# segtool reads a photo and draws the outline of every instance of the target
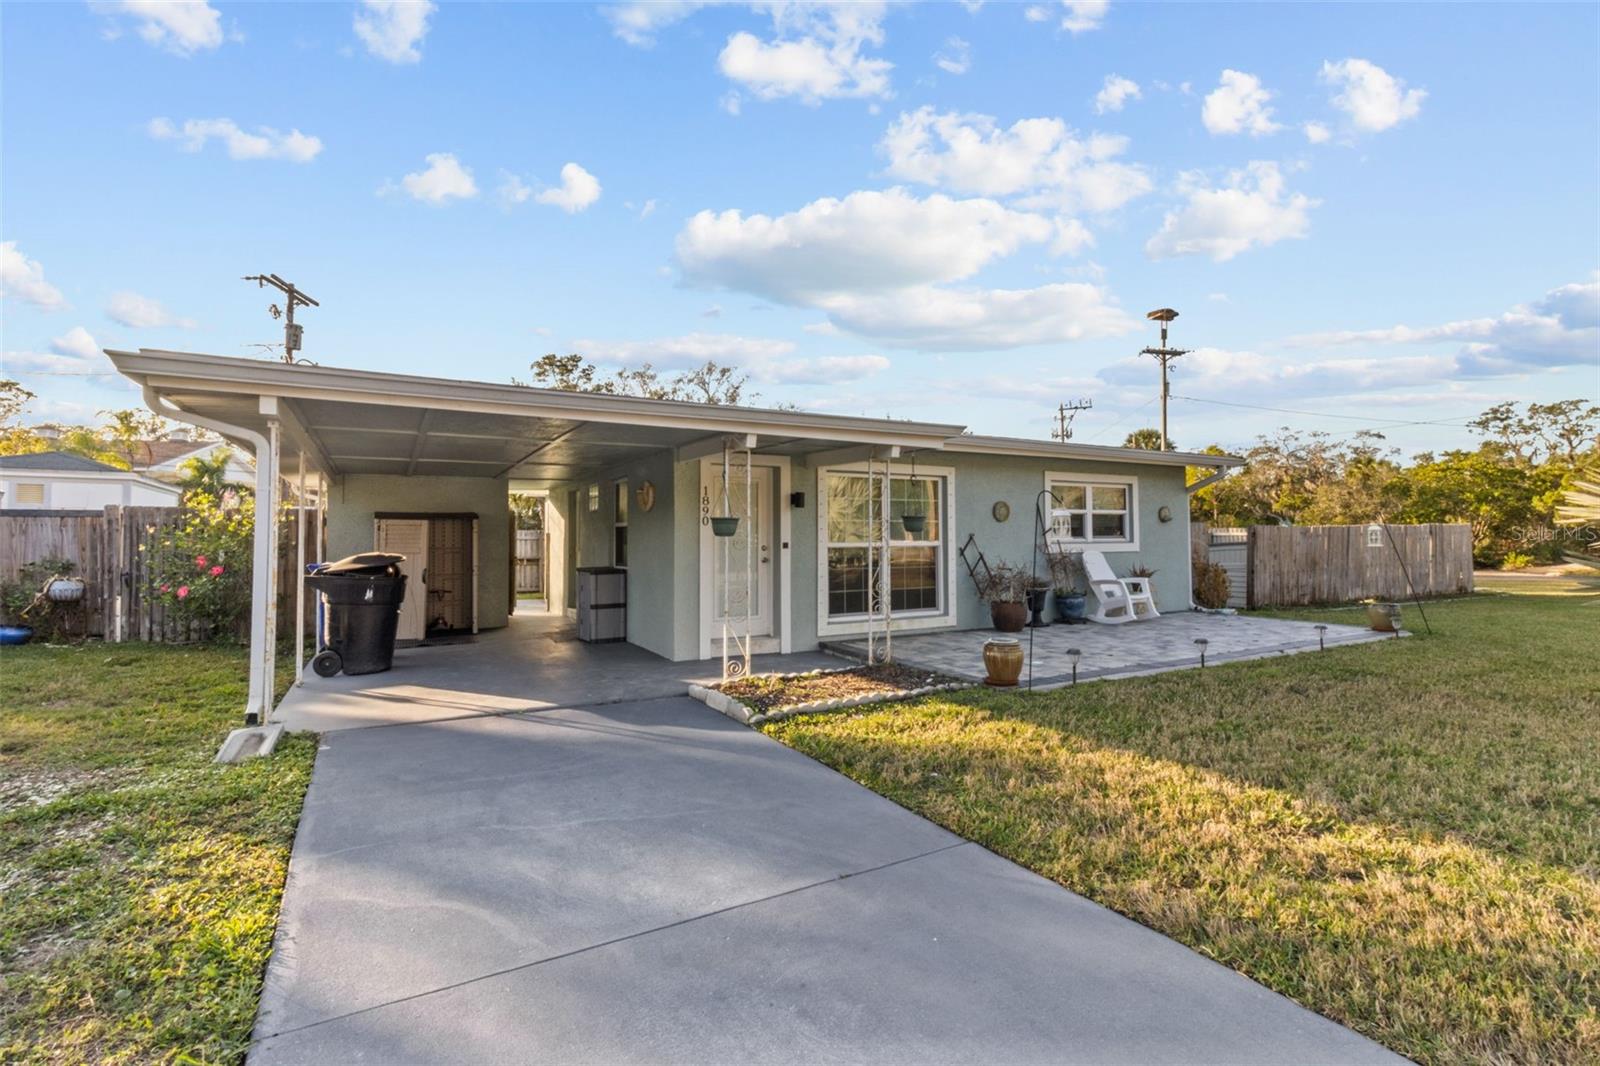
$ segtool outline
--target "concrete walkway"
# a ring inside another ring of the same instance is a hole
[[[1363,1062],[1396,1061],[1379,1047],[1175,943],[954,836],[818,764],[683,697],[339,731],[325,735],[294,849],[274,954],[268,971],[250,1064],[450,1062]]]

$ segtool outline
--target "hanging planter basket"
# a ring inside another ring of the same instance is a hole
[[[925,530],[927,518],[925,514],[906,514],[901,517],[902,525],[906,532],[912,534],[920,534]]]
[[[49,582],[45,591],[46,598],[52,602],[63,603],[70,603],[82,600],[85,592],[85,582],[79,578],[59,577]]]
[[[736,534],[739,522],[739,516],[712,516],[710,521],[714,535],[718,537],[731,537]]]

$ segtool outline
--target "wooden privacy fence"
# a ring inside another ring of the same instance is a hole
[[[1349,602],[1369,598],[1394,601],[1471,593],[1473,589],[1472,537],[1469,525],[1422,524],[1408,525],[1250,526],[1244,542],[1245,602],[1251,608],[1280,607]],[[1223,530],[1211,530],[1213,559],[1229,567],[1232,578],[1240,561],[1216,558],[1218,554],[1237,554],[1236,535]]]
[[[151,565],[163,536],[183,518],[181,507],[108,507],[102,512],[32,513],[24,515],[0,515],[0,583],[15,581],[24,567],[50,558],[72,561],[86,586],[84,603],[88,634],[113,641],[188,642],[202,635],[181,622],[151,588]],[[276,580],[280,636],[292,636],[296,525],[292,509],[281,523]],[[320,541],[313,527],[313,511],[307,511],[308,562],[320,560],[315,548]],[[234,635],[242,640],[248,638],[249,616],[245,611]],[[307,591],[308,631],[315,597]]]
[[[543,593],[543,548],[545,535],[542,530],[515,529],[515,560],[516,566],[515,589],[517,593]]]

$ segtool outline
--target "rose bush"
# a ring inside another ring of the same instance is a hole
[[[252,496],[228,492],[220,498],[202,490],[186,494],[182,521],[163,535],[156,546],[150,568],[152,589],[182,623],[197,628],[204,639],[235,639],[239,634],[239,626],[250,607],[252,542],[254,523],[254,502]]]

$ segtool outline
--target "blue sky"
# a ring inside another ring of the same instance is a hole
[[[815,4],[160,4],[136,1],[5,5],[0,183],[5,372],[39,393],[35,418],[79,419],[137,402],[96,349],[146,346],[250,356],[282,334],[243,275],[271,271],[299,283],[324,305],[301,313],[308,358],[329,365],[506,381],[544,351],[580,351],[599,362],[677,367],[707,358],[747,365],[762,396],[817,410],[959,421],[979,431],[1045,437],[1057,401],[1093,397],[1074,439],[1108,444],[1157,419],[1147,309],[1178,307],[1172,343],[1198,350],[1178,364],[1171,421],[1178,444],[1240,446],[1280,425],[1341,431],[1380,426],[1404,452],[1468,444],[1464,421],[1493,402],[1600,395],[1600,10],[1595,5]]]

